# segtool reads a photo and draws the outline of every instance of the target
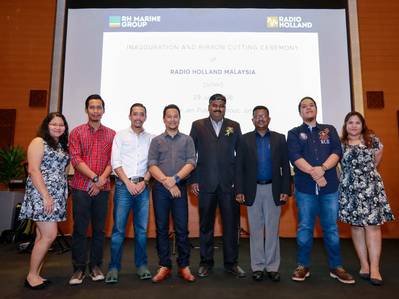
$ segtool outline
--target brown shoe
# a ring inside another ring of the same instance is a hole
[[[169,277],[171,276],[171,274],[172,270],[170,268],[166,267],[160,267],[158,270],[157,274],[152,278],[152,282],[157,283],[161,282],[165,280]]]
[[[178,275],[186,281],[189,282],[194,282],[196,280],[194,276],[192,274],[189,267],[187,265],[186,267],[180,268],[179,267],[178,274]]]
[[[355,282],[354,278],[343,268],[342,267],[338,267],[334,269],[330,269],[330,276],[345,284],[354,284]]]
[[[301,265],[299,265],[295,270],[292,275],[292,280],[300,282],[304,281],[306,278],[310,277],[310,273],[309,268],[305,267]]]

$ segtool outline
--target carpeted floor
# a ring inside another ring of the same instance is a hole
[[[249,255],[249,239],[242,239],[240,249],[240,265],[247,271],[247,277],[243,279],[236,278],[223,271],[221,247],[215,250],[216,263],[213,274],[205,279],[199,279],[194,283],[190,284],[183,281],[175,275],[168,280],[159,284],[154,284],[150,281],[141,281],[136,277],[133,265],[133,240],[128,240],[125,244],[123,262],[119,283],[114,285],[107,285],[102,282],[92,282],[88,276],[81,285],[72,287],[67,284],[71,273],[71,263],[70,252],[60,254],[56,252],[49,252],[43,275],[51,279],[52,283],[46,290],[36,291],[29,290],[23,287],[23,283],[28,267],[29,253],[18,253],[14,244],[0,245],[0,298],[93,298],[97,299],[106,298],[135,298],[139,299],[168,298],[174,299],[187,298],[191,299],[202,298],[206,299],[221,298],[241,299],[254,298],[293,298],[297,299],[306,298],[334,299],[347,298],[373,299],[378,298],[399,298],[399,240],[383,240],[382,273],[385,284],[381,287],[371,286],[369,282],[360,279],[356,274],[358,270],[358,264],[352,244],[350,240],[342,240],[341,244],[343,257],[346,269],[356,276],[357,281],[355,285],[344,285],[329,277],[327,262],[322,240],[317,239],[314,245],[312,259],[311,277],[302,283],[294,282],[289,278],[295,266],[296,246],[295,239],[281,239],[281,254],[282,258],[280,270],[282,278],[281,282],[275,283],[268,280],[261,282],[255,282],[251,279]],[[152,238],[148,245],[149,262],[150,270],[155,272],[157,267],[157,260],[155,242]],[[192,253],[191,264],[194,271],[198,268],[199,256],[199,249],[193,248]],[[106,272],[109,259],[109,239],[105,247],[105,263],[103,269]],[[192,239],[193,247],[198,244],[198,239]],[[221,246],[221,239],[217,239],[216,245]]]

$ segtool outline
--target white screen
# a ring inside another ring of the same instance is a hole
[[[269,108],[271,119],[270,129],[286,134],[290,128],[302,124],[296,107],[303,96],[312,96],[318,104],[318,121],[331,123],[340,128],[344,116],[350,109],[350,91],[345,16],[345,10],[312,10],[224,9],[130,9],[126,10],[104,9],[91,9],[85,10],[69,9],[65,65],[63,101],[63,111],[72,128],[86,121],[84,110],[84,100],[89,94],[98,93],[104,98],[106,107],[102,123],[118,131],[129,126],[128,114],[130,106],[137,101],[147,106],[147,121],[144,126],[149,132],[157,134],[163,132],[162,111],[167,104],[177,104],[181,110],[181,121],[180,130],[188,134],[193,120],[206,117],[209,97],[219,92],[227,97],[226,116],[241,123],[243,133],[254,129],[251,121],[253,106],[264,105]],[[142,16],[151,16],[156,22],[145,22]],[[278,28],[268,23],[279,19]],[[142,15],[141,19],[133,18]]]

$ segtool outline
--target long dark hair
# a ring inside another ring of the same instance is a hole
[[[68,152],[68,137],[69,133],[68,124],[65,118],[61,113],[57,112],[50,112],[45,118],[42,122],[37,134],[37,137],[40,137],[44,139],[49,146],[56,150],[58,146],[58,143],[60,143],[62,148],[64,152]],[[58,142],[52,137],[51,136],[49,132],[49,124],[55,117],[59,117],[63,120],[65,128],[65,129],[64,133],[60,136]]]
[[[342,129],[341,143],[346,144],[348,143],[348,133],[346,129],[347,123],[352,116],[357,116],[361,122],[362,126],[361,134],[363,138],[365,144],[369,149],[372,145],[372,135],[374,135],[374,132],[367,127],[366,122],[362,114],[356,111],[351,111],[353,112],[349,112],[345,117],[344,122]]]

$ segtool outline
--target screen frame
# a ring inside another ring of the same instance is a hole
[[[348,53],[350,96],[351,94],[350,104],[352,109],[363,113],[363,95],[361,79],[360,54],[358,35],[357,18],[357,11],[356,0],[335,0],[327,1],[307,0],[309,1],[293,0],[267,1],[257,0],[241,1],[243,0],[223,1],[195,0],[188,5],[186,1],[182,0],[173,0],[169,2],[158,0],[138,0],[133,3],[131,1],[123,0],[104,1],[98,0],[59,0],[57,3],[56,22],[55,26],[53,54],[49,111],[61,111],[63,99],[64,64],[65,58],[67,25],[68,19],[68,9],[111,8],[239,8],[295,9],[345,9],[346,15],[346,20]]]

